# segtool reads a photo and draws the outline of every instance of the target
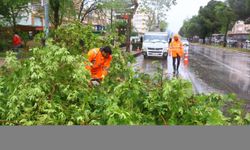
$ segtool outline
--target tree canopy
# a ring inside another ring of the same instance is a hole
[[[250,0],[227,0],[227,2],[231,8],[232,8],[234,12],[237,16],[237,19],[240,20],[245,20],[250,17]]]
[[[140,11],[144,13],[148,16],[147,23],[148,28],[149,30],[153,30],[160,27],[160,22],[165,21],[166,19],[167,13],[171,6],[176,4],[176,0],[153,0],[155,1],[149,0],[141,0],[139,10]]]
[[[1,0],[0,3],[0,19],[3,20],[13,26],[14,26],[14,30],[15,28],[18,20],[19,20],[26,16],[28,16],[27,15],[29,11],[28,2],[31,0],[14,0],[16,1],[10,0]]]
[[[191,37],[195,36],[196,35],[203,39],[204,44],[205,43],[205,39],[206,37],[210,37],[213,33],[221,33],[225,35],[224,44],[225,46],[227,33],[229,29],[232,25],[233,21],[235,21],[235,16],[233,10],[224,2],[213,0],[212,0],[205,6],[200,8],[199,12],[197,16],[193,16],[191,19],[185,20],[179,32],[182,36]]]

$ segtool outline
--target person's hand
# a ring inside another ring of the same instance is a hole
[[[103,81],[105,77],[105,76],[106,75],[102,75],[101,77]]]
[[[92,80],[91,82],[90,80],[88,84],[89,88],[93,88],[93,85]]]

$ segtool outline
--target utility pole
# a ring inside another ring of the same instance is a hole
[[[48,0],[41,0],[41,4],[44,8],[44,13],[45,17],[44,15],[45,20],[44,27],[44,31],[47,39],[49,32],[49,4]]]
[[[111,8],[111,31],[113,28],[113,8]]]

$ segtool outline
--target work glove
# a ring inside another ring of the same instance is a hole
[[[102,80],[104,80],[105,76],[103,75],[101,76]]]

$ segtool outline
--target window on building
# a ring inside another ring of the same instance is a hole
[[[40,17],[34,17],[34,26],[42,26],[42,18]]]

